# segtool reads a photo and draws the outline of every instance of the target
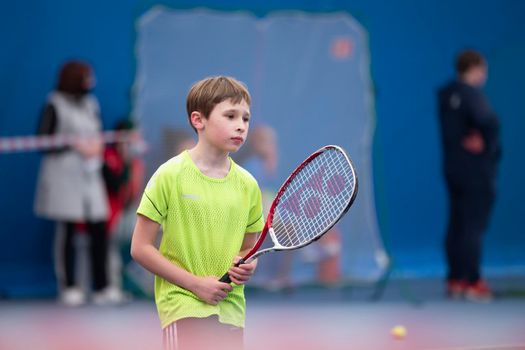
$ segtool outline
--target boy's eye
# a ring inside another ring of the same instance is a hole
[[[243,120],[245,122],[249,122],[250,120],[250,118],[248,117],[244,117]]]
[[[225,116],[229,119],[234,119],[234,115],[227,115]]]

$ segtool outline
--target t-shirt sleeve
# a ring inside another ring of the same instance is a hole
[[[261,192],[256,182],[252,191],[251,199],[251,203],[249,216],[248,223],[246,230],[247,233],[251,233],[258,232],[262,231],[264,224],[264,220],[262,206],[262,199]]]
[[[146,187],[143,194],[138,208],[136,213],[143,215],[161,225],[167,213],[169,200],[170,191],[170,174],[167,168],[167,164],[164,164],[153,174]]]

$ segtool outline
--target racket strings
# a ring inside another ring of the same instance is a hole
[[[273,223],[274,232],[278,243],[285,247],[293,247],[301,245],[313,240],[321,235],[336,222],[348,205],[355,190],[355,173],[350,163],[344,154],[337,149],[328,149],[316,157],[299,170],[283,192],[274,212]]]

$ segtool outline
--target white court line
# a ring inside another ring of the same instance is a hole
[[[437,348],[433,348],[421,349],[424,350],[525,350],[525,343],[523,344],[518,344],[496,345],[491,345],[475,346],[455,347]]]

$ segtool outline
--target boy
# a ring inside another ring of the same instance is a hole
[[[250,118],[250,96],[245,86],[231,77],[220,76],[205,79],[194,84],[187,95],[187,111],[190,124],[198,134],[198,141],[195,147],[178,155],[159,167],[148,183],[139,207],[136,226],[133,235],[131,253],[134,259],[155,275],[155,298],[162,326],[165,349],[198,349],[217,348],[242,349],[245,312],[244,285],[250,278],[257,262],[232,267],[255,243],[258,233],[263,229],[261,194],[255,179],[246,171],[233,162],[228,153],[238,150],[246,140]],[[163,225],[163,235],[159,250],[154,246],[159,225]],[[224,271],[228,271],[233,284],[218,282]]]

